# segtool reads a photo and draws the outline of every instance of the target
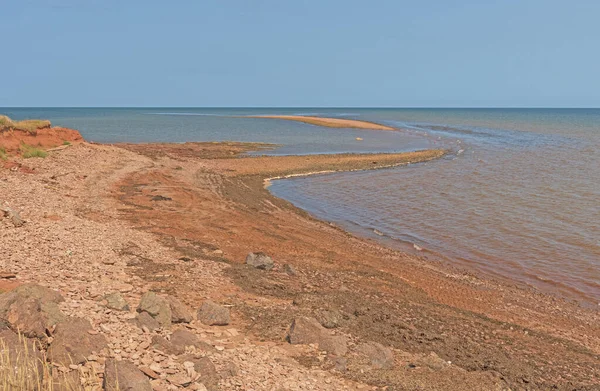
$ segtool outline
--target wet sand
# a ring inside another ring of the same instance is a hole
[[[370,240],[356,237],[330,224],[317,220],[285,201],[272,196],[263,186],[266,178],[322,171],[375,168],[428,160],[440,156],[441,151],[427,151],[413,154],[324,156],[244,157],[239,154],[257,146],[232,143],[225,145],[188,143],[183,145],[154,144],[144,145],[125,145],[121,147],[152,158],[156,166],[135,172],[120,180],[113,188],[122,208],[122,217],[138,228],[155,233],[167,244],[187,257],[209,258],[231,265],[227,272],[233,284],[221,292],[245,318],[255,338],[281,342],[291,318],[300,315],[314,316],[325,312],[340,314],[339,330],[359,341],[375,341],[404,353],[394,370],[367,371],[351,370],[343,375],[355,380],[396,390],[409,389],[477,390],[498,389],[571,389],[592,390],[600,386],[600,326],[598,312],[581,308],[573,303],[474,275],[470,272],[386,248]],[[262,251],[272,256],[277,264],[276,272],[267,274],[244,267],[243,260],[250,251]],[[155,287],[194,297],[195,282],[183,275],[174,275],[176,284],[157,283]],[[311,368],[323,368],[325,363],[305,356],[301,361]],[[283,272],[284,263],[298,270],[294,277]],[[156,194],[168,198],[166,202],[151,201]],[[423,364],[424,357],[430,357],[437,365]],[[140,275],[148,279],[151,272],[142,270]],[[452,363],[447,369],[441,363]]]
[[[361,129],[384,130],[398,130],[392,127],[367,121],[356,120],[337,118],[289,115],[264,115],[262,116],[251,116],[251,118],[263,118],[278,119],[296,121],[319,126],[334,128],[354,128]]]

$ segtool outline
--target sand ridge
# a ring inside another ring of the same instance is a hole
[[[398,130],[392,127],[367,121],[349,119],[324,117],[292,115],[261,115],[259,116],[249,116],[249,118],[264,118],[296,121],[319,126],[334,128],[351,128],[377,130]]]

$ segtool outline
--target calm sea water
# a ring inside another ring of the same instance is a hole
[[[320,218],[335,222],[353,231],[372,236],[401,247],[417,245],[426,253],[433,253],[455,264],[495,276],[508,278],[596,306],[600,300],[600,109],[0,109],[0,113],[16,118],[49,118],[56,124],[80,129],[86,139],[100,142],[197,141],[208,140],[261,141],[282,144],[274,154],[342,152],[402,151],[427,148],[447,148],[452,153],[438,161],[387,170],[333,174],[277,181],[270,187],[273,194],[287,199]],[[370,120],[402,128],[397,132],[321,128],[295,122],[231,117],[246,114],[308,114]]]

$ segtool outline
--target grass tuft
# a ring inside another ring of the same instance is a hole
[[[64,142],[63,140],[63,145],[66,145],[67,146],[72,144],[70,142],[65,140]]]
[[[7,160],[7,156],[6,149],[4,147],[0,147],[0,160],[5,160],[3,161]]]
[[[38,147],[23,144],[21,147],[22,154],[23,158],[31,158],[35,157],[44,158],[47,156],[47,152],[42,149]]]
[[[18,130],[28,132],[34,134],[36,133],[38,129],[47,128],[51,127],[51,122],[47,120],[41,120],[37,119],[18,121],[13,121],[8,117],[0,114],[0,131],[11,130]]]

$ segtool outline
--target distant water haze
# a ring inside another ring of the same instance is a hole
[[[233,109],[0,109],[0,113],[16,118],[49,118],[54,124],[79,128],[86,139],[102,142],[258,141],[282,144],[271,153],[282,154],[400,151],[430,148],[446,148],[451,154],[437,161],[378,171],[339,173],[275,181],[269,189],[276,195],[289,200],[317,217],[337,223],[349,230],[383,240],[387,244],[422,248],[424,254],[435,254],[458,266],[526,284],[592,305],[600,303],[600,109]],[[262,114],[305,114],[368,120],[398,127],[398,132],[322,128],[292,121],[232,117],[236,115],[258,115]]]

